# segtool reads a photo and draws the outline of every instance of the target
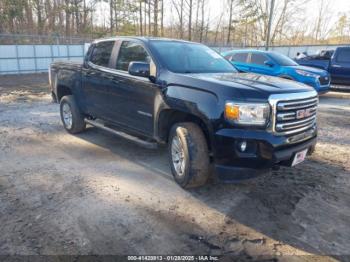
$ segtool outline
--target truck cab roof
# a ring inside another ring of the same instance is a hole
[[[161,41],[174,42],[193,43],[193,42],[188,41],[184,40],[176,39],[161,37],[150,37],[132,36],[113,36],[115,37],[110,37],[97,39],[92,42],[95,43],[106,41],[118,40],[122,39],[126,40],[128,39],[133,40],[137,40],[147,43],[151,41]]]

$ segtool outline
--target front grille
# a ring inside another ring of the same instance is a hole
[[[321,76],[323,77],[319,77],[320,86],[321,85],[328,85],[330,82],[330,77],[328,76]]]
[[[276,107],[275,132],[288,135],[307,131],[315,126],[318,101],[318,96],[308,97],[308,98],[291,100],[277,101]]]

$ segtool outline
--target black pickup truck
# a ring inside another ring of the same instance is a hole
[[[248,178],[281,165],[293,166],[303,161],[307,155],[313,152],[317,137],[316,116],[318,101],[318,95],[312,88],[297,82],[269,76],[241,73],[215,51],[201,44],[183,41],[157,38],[127,37],[116,37],[107,39],[96,40],[91,45],[82,64],[63,62],[56,62],[51,65],[49,75],[53,99],[60,104],[61,119],[66,130],[72,134],[82,132],[88,124],[108,131],[146,147],[155,148],[159,145],[168,145],[168,152],[172,173],[177,183],[186,188],[204,185],[211,174],[223,180],[236,180]]]

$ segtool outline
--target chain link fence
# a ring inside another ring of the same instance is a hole
[[[40,35],[18,34],[1,34],[0,32],[0,45],[23,45],[27,44],[32,45],[40,45],[44,44],[55,45],[60,45],[81,44],[88,43],[92,41],[92,38],[84,37],[69,37],[61,36],[57,34],[45,35]]]
[[[87,47],[87,43],[91,42],[92,39],[76,37],[60,37],[56,35],[45,36],[41,35],[24,35],[0,34],[0,75],[13,74],[20,74],[29,73],[46,72],[51,63],[58,60],[82,61]]]
[[[0,34],[0,74],[18,74],[25,73],[46,72],[51,62],[59,60],[67,60],[82,61],[88,45],[93,39],[85,37],[64,37],[57,34],[45,35],[8,34]],[[278,52],[294,58],[298,52],[306,52],[311,55],[316,53],[321,50],[326,50],[335,49],[340,46],[345,45],[301,45],[297,46],[271,46],[270,50]],[[265,50],[264,46],[253,47],[231,46],[223,46],[208,44],[211,47],[221,53],[221,52],[238,49],[254,49]]]

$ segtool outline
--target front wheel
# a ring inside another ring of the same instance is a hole
[[[168,146],[168,153],[171,170],[175,180],[181,187],[186,188],[196,187],[204,185],[207,181],[210,174],[209,161],[209,155],[207,142],[203,132],[199,126],[194,123],[187,122],[177,124],[172,127],[169,135]]]
[[[84,131],[86,127],[86,122],[85,124],[83,113],[82,115],[77,105],[73,96],[71,95],[67,95],[62,98],[60,102],[60,111],[61,119],[65,129],[69,132],[69,133],[74,134]]]

